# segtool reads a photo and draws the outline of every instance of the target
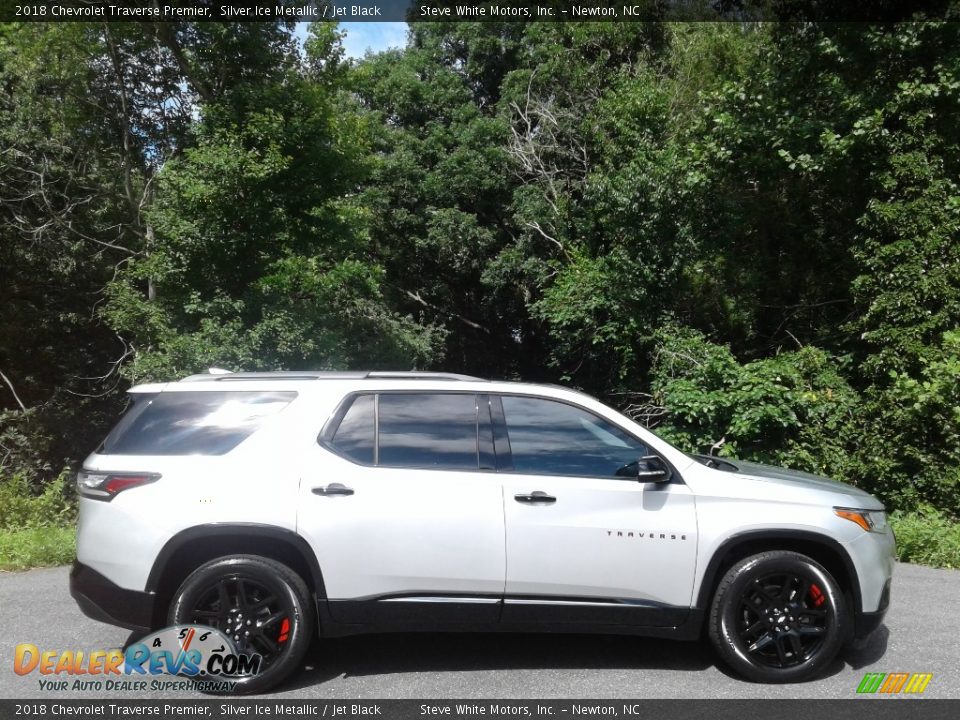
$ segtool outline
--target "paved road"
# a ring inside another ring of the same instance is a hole
[[[899,565],[894,578],[893,603],[885,624],[872,637],[836,660],[824,679],[805,684],[766,686],[742,682],[718,666],[708,644],[607,636],[515,635],[387,635],[337,639],[314,644],[303,671],[276,694],[283,698],[607,698],[630,697],[702,698],[851,698],[864,672],[934,672],[926,697],[960,698],[960,644],[956,621],[960,604],[960,571],[937,570],[913,565]],[[14,645],[29,641],[44,649],[87,650],[119,648],[127,638],[127,632],[83,617],[67,592],[67,567],[0,575],[0,698],[60,697],[98,698],[98,693],[41,693],[36,674],[20,677],[12,672]]]

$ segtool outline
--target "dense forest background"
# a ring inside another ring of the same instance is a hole
[[[352,368],[441,369],[490,377],[565,383],[598,396],[685,448],[783,464],[857,483],[900,510],[960,514],[960,26],[931,22],[893,25],[740,23],[674,24],[415,24],[407,48],[347,61],[335,25],[315,24],[302,47],[291,24],[8,24],[0,32],[0,475],[38,491],[94,448],[123,408],[130,383],[177,378],[213,366],[240,369]]]

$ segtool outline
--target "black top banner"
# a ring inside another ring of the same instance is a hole
[[[196,21],[239,22],[301,21],[388,22],[504,22],[644,22],[675,21],[892,22],[932,19],[960,20],[960,0],[555,0],[506,0],[484,1],[456,0],[6,0],[0,0],[0,21],[53,22],[173,22]]]

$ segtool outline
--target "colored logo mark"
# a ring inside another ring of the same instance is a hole
[[[857,693],[864,694],[873,694],[877,693],[886,694],[922,694],[933,677],[933,673],[912,673],[900,672],[898,673],[867,673],[863,678],[857,688]]]

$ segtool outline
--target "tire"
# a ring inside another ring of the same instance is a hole
[[[852,626],[844,595],[833,577],[820,565],[810,558],[796,552],[772,551],[750,556],[738,562],[726,572],[717,587],[710,609],[708,633],[722,660],[738,674],[753,682],[774,683],[799,682],[814,678],[824,671],[844,644]]]
[[[194,623],[216,627],[232,638],[241,653],[259,653],[262,657],[260,672],[256,675],[237,678],[232,694],[260,693],[272,689],[291,675],[299,666],[313,638],[316,620],[311,595],[303,579],[287,566],[267,558],[250,555],[235,555],[210,561],[192,572],[177,590],[169,609],[168,620],[171,625]],[[234,627],[226,624],[224,618],[236,618],[242,610],[247,610],[253,618],[267,618],[251,627],[255,635],[247,637]],[[227,597],[227,607],[222,609],[219,597]],[[235,636],[224,629],[237,631]],[[271,643],[277,650],[270,650]],[[225,596],[219,594],[223,588]]]

